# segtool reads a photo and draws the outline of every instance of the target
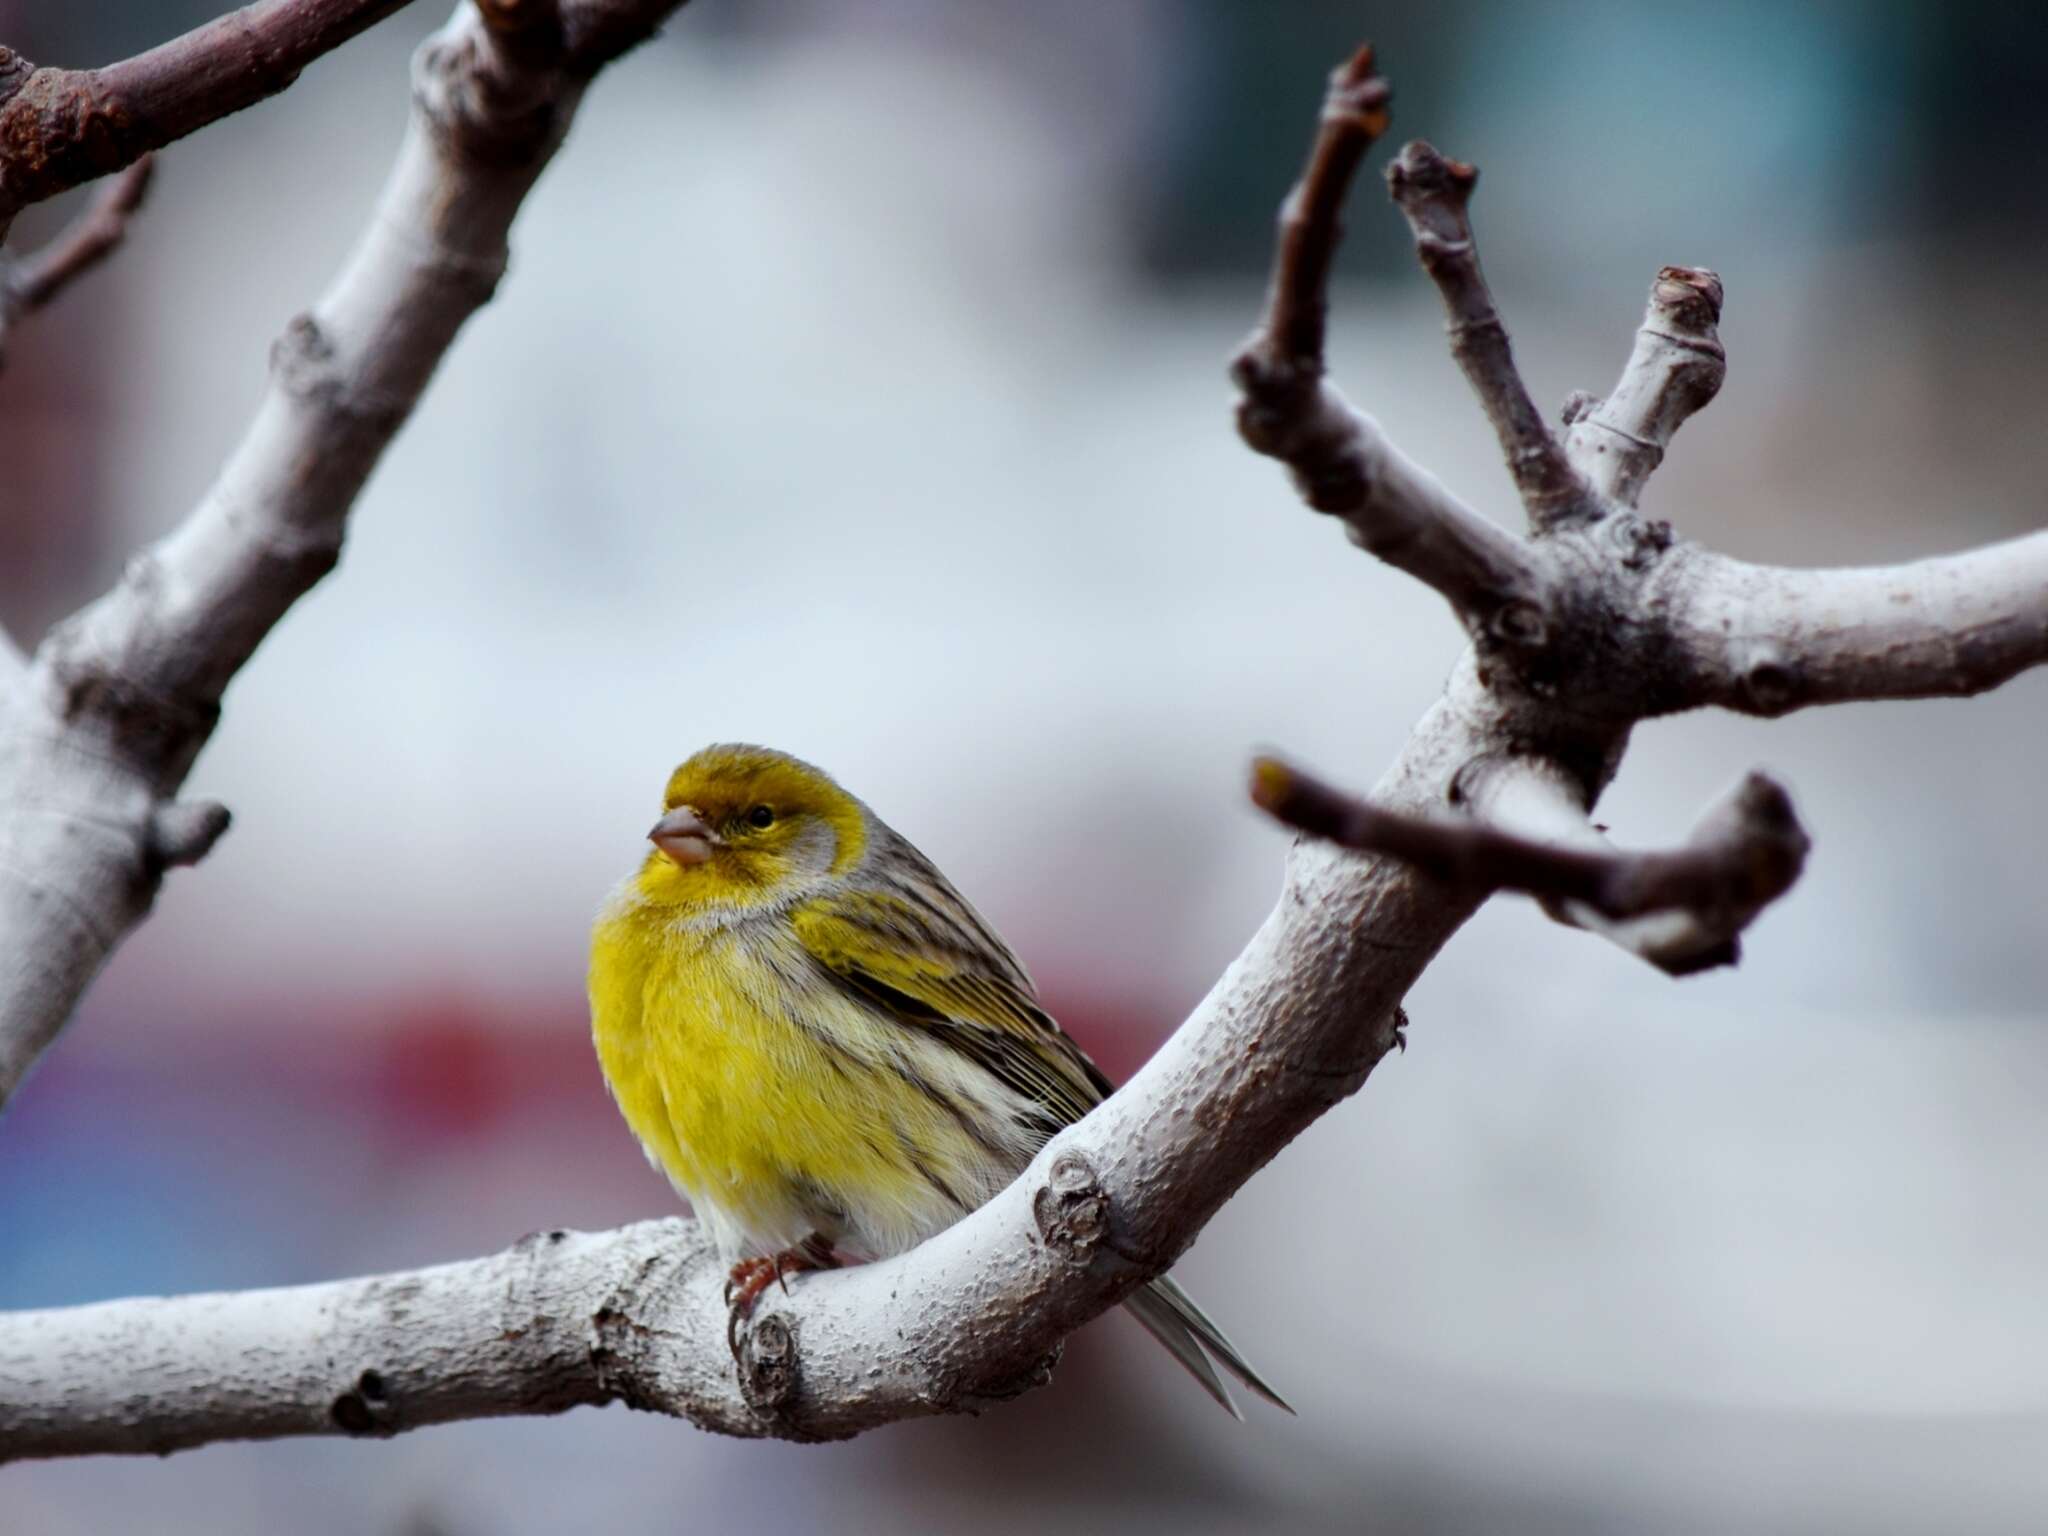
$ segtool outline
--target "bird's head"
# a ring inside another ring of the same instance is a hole
[[[651,901],[683,908],[744,910],[777,904],[819,880],[852,869],[866,848],[866,820],[861,804],[821,770],[781,752],[750,745],[715,745],[699,751],[674,771],[666,786],[662,815],[647,835],[654,846],[636,878],[641,895]]]

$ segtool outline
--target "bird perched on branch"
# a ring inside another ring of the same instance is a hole
[[[608,1087],[651,1160],[686,1196],[733,1263],[728,1289],[735,1331],[762,1290],[787,1274],[900,1253],[955,1222],[1012,1182],[1049,1138],[1107,1097],[1113,1085],[1041,1007],[1020,961],[942,874],[905,839],[819,769],[769,748],[722,744],[699,751],[670,776],[647,859],[610,897],[595,923],[589,979],[595,1044]],[[1287,1407],[1176,1283],[1160,1276],[1124,1304],[1229,1411],[1237,1412],[1212,1359],[1269,1402]]]

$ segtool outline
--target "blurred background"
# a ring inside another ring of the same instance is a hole
[[[1143,1061],[1234,955],[1276,895],[1285,839],[1243,803],[1242,766],[1261,743],[1366,786],[1435,695],[1461,640],[1437,598],[1353,550],[1234,438],[1223,364],[1257,314],[1273,211],[1302,159],[1328,68],[1369,34],[1396,88],[1397,126],[1485,169],[1475,213],[1488,269],[1540,401],[1612,380],[1660,262],[1712,265],[1727,281],[1728,385],[1653,482],[1647,508],[1730,553],[1802,564],[1903,560],[2042,523],[2048,13],[2014,6],[1147,0],[695,0],[662,38],[604,77],[515,231],[513,275],[462,339],[359,506],[342,569],[296,609],[239,679],[190,790],[230,804],[235,828],[201,868],[179,874],[0,1125],[0,1307],[311,1280],[474,1255],[553,1224],[593,1228],[675,1209],[602,1093],[580,993],[588,916],[633,862],[671,764],[708,740],[758,739],[822,762],[937,859],[1018,947],[1067,1025],[1119,1075]],[[1817,839],[1806,878],[1752,933],[1742,968],[1676,984],[1505,899],[1458,937],[1410,998],[1412,1045],[1245,1188],[1179,1272],[1302,1411],[1231,1425],[1125,1320],[1086,1329],[1051,1388],[982,1419],[903,1425],[828,1449],[733,1443],[621,1409],[436,1429],[383,1445],[312,1441],[0,1472],[0,1531],[520,1533],[607,1529],[2037,1531],[2048,1508],[2048,833],[2041,813],[2048,674],[1980,699],[1644,727],[1603,812],[1622,841],[1665,842],[1752,763],[1785,777]],[[13,338],[0,388],[0,617],[27,638],[93,595],[196,500],[256,402],[270,338],[319,292],[359,229],[405,122],[407,53],[442,14],[418,6],[316,66],[286,95],[169,150],[151,203],[117,263]],[[1344,387],[1461,494],[1506,519],[1513,499],[1395,214],[1366,178],[1342,262],[1331,354]],[[0,37],[34,59],[83,66],[130,54],[216,11],[198,0],[0,1]]]

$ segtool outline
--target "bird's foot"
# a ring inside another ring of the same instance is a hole
[[[741,1327],[768,1286],[779,1283],[786,1294],[788,1275],[840,1267],[829,1241],[815,1232],[800,1244],[770,1256],[746,1258],[731,1266],[723,1294],[729,1308],[728,1342],[735,1359],[739,1357]]]

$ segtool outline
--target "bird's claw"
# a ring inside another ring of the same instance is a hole
[[[731,1266],[724,1288],[724,1299],[729,1308],[728,1344],[735,1361],[740,1357],[741,1329],[761,1295],[774,1283],[786,1293],[788,1275],[838,1267],[828,1241],[814,1235],[802,1244],[770,1256],[745,1258]]]
[[[723,1298],[728,1307],[734,1307],[736,1295],[746,1294],[749,1304],[761,1287],[756,1284],[757,1277],[764,1271],[773,1268],[773,1261],[767,1258],[755,1257],[740,1260],[732,1266],[723,1288]]]

